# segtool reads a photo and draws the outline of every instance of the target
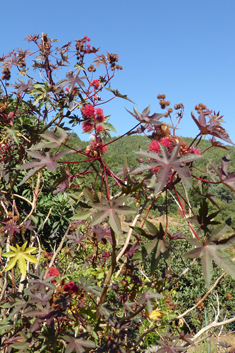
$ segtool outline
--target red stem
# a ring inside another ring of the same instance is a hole
[[[186,215],[181,203],[177,190],[174,188],[175,193],[178,201],[180,205],[182,211],[185,218],[186,219],[187,219]],[[189,221],[188,224],[193,233],[197,239],[197,240],[201,240],[200,239],[198,236],[190,223]]]
[[[118,140],[128,134],[142,123],[139,123],[130,130],[124,134],[114,140],[109,142],[106,144],[104,145],[106,146]]]

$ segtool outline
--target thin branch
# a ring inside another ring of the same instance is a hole
[[[190,312],[198,307],[207,297],[214,289],[218,284],[222,278],[226,275],[226,272],[224,272],[215,282],[213,285],[200,301],[195,305],[191,308],[187,310],[182,314],[178,315],[176,318],[165,321],[164,322],[155,324],[152,328],[148,330],[140,336],[139,340],[137,341],[129,351],[129,352],[133,350],[134,348],[138,346],[138,344],[142,341],[145,336],[156,329],[156,327],[162,326],[163,325],[168,324],[179,319],[184,317],[185,316]],[[227,320],[221,323],[223,325],[235,321],[235,316],[234,318]],[[217,326],[221,326],[219,322]],[[205,333],[207,331],[206,329]]]
[[[48,266],[48,268],[45,272],[44,278],[46,278],[47,274],[48,274],[49,268],[50,267],[52,266],[55,260],[57,255],[60,251],[61,250],[63,245],[66,240],[66,238],[68,234],[69,230],[71,226],[71,223],[69,223],[69,225],[60,243],[60,244],[57,249],[54,253],[50,262]]]
[[[117,256],[116,261],[118,262],[126,250],[129,244],[130,240],[133,230],[133,228],[136,224],[146,205],[148,201],[148,200],[149,199],[145,200],[143,204],[138,211],[133,221],[128,233],[125,244],[124,245],[122,248],[122,249]]]

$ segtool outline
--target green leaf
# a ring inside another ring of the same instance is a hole
[[[135,104],[134,102],[127,97],[127,95],[123,95],[117,90],[116,90],[109,88],[105,87],[105,89],[111,92],[116,96],[124,99],[129,101],[134,104]]]
[[[112,131],[116,133],[117,133],[117,132],[113,125],[107,122],[102,123],[99,125],[102,125],[105,129],[106,130]]]
[[[91,217],[91,211],[89,210],[75,214],[72,218],[71,216],[71,220],[86,220],[90,215]]]
[[[18,266],[20,270],[20,271],[25,277],[26,273],[26,261],[28,261],[34,263],[39,263],[37,259],[33,256],[28,254],[31,252],[35,251],[36,249],[37,248],[33,247],[26,248],[27,244],[27,242],[26,241],[20,248],[18,244],[16,244],[16,247],[12,246],[10,246],[10,250],[11,248],[12,252],[7,252],[1,255],[4,257],[12,257],[12,258],[7,265],[5,271],[8,271],[15,266],[16,262],[18,262]]]

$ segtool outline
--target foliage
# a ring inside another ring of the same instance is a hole
[[[110,133],[117,132],[102,108],[106,102],[117,97],[131,101],[126,95],[111,87],[111,81],[121,68],[117,53],[100,54],[98,49],[91,46],[88,36],[56,48],[53,40],[45,34],[31,35],[25,39],[34,46],[33,51],[17,49],[0,58],[2,68],[0,107],[0,179],[1,249],[0,304],[1,310],[0,331],[2,352],[137,352],[150,344],[157,343],[155,352],[182,352],[194,344],[200,336],[214,332],[221,326],[235,322],[231,304],[226,303],[225,296],[234,295],[235,264],[232,259],[234,239],[232,218],[225,217],[225,202],[229,202],[232,210],[234,199],[234,159],[216,152],[228,152],[229,147],[222,145],[216,138],[232,143],[222,124],[222,116],[210,110],[203,104],[196,105],[198,120],[192,112],[192,117],[199,129],[198,135],[191,140],[176,136],[176,129],[183,120],[184,108],[182,103],[174,105],[176,120],[165,95],[158,95],[159,103],[164,112],[150,115],[150,105],[140,113],[135,107],[130,113],[137,121],[137,125],[123,135],[115,138]],[[77,124],[90,136],[89,142],[81,141],[70,129]],[[177,210],[181,215],[179,229],[170,228],[168,216]],[[203,328],[205,322],[195,313],[202,308],[203,303],[213,323]],[[165,215],[166,221],[157,225],[149,218],[157,211]],[[131,216],[132,222],[126,234],[123,229],[124,218]],[[17,72],[20,77],[16,83],[10,80]],[[221,284],[225,279],[228,292],[224,293]],[[209,306],[214,294],[217,308]],[[212,136],[211,140],[205,141],[205,136]],[[208,165],[206,155],[211,158]],[[217,150],[212,157],[211,150]],[[65,71],[68,65],[71,71]],[[169,125],[164,119],[170,119]],[[203,283],[201,270],[205,279]]]

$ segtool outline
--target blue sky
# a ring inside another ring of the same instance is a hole
[[[158,93],[165,94],[172,106],[176,103],[184,102],[185,108],[185,115],[180,127],[178,135],[193,137],[197,134],[198,130],[190,115],[191,110],[200,102],[206,104],[208,108],[219,112],[223,115],[226,122],[224,126],[235,143],[235,115],[233,104],[235,97],[235,23],[234,19],[235,11],[235,0],[194,0],[168,0],[164,1],[152,0],[120,0],[116,2],[108,1],[41,0],[38,2],[25,0],[20,2],[1,2],[1,20],[2,32],[0,40],[0,55],[8,53],[12,49],[16,47],[30,48],[30,44],[21,40],[29,34],[40,34],[45,31],[50,38],[60,39],[58,45],[62,45],[71,40],[79,39],[86,35],[91,38],[91,44],[101,49],[101,53],[109,52],[116,53],[120,56],[119,64],[124,68],[113,80],[112,87],[125,94],[136,103],[136,107],[140,112],[151,103],[151,112],[162,112],[156,97]],[[126,112],[125,107],[131,111],[133,104],[118,98],[104,106],[104,111],[106,115],[112,114],[111,122],[116,127],[118,134],[122,134],[134,126],[137,121]],[[78,126],[74,131],[84,139],[88,139],[88,135],[80,135],[81,130]]]

